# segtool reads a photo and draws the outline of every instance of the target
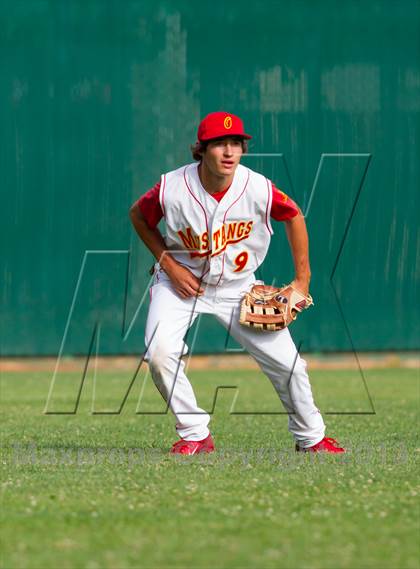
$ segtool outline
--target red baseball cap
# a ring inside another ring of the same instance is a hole
[[[245,139],[251,139],[252,137],[244,132],[243,121],[238,117],[232,114],[224,112],[214,112],[206,116],[199,125],[197,133],[197,137],[199,141],[206,141],[217,138],[232,136],[239,136]]]

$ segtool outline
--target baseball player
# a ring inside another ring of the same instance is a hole
[[[145,337],[147,361],[155,384],[174,415],[179,440],[173,444],[171,452],[189,455],[216,450],[208,427],[211,417],[198,406],[192,386],[184,372],[182,357],[188,350],[183,337],[200,314],[212,314],[249,353],[272,382],[289,416],[289,431],[294,436],[297,451],[341,453],[345,452],[334,439],[325,437],[325,426],[320,412],[314,402],[305,362],[298,353],[287,327],[278,331],[262,331],[239,325],[240,300],[256,281],[254,274],[265,258],[273,232],[269,218],[284,222],[295,268],[295,278],[291,285],[304,294],[308,294],[310,275],[307,232],[304,217],[296,204],[264,176],[240,164],[241,157],[247,150],[247,140],[252,137],[245,133],[242,120],[235,115],[223,112],[214,112],[205,117],[198,126],[197,141],[192,148],[194,162],[162,175],[159,182],[131,206],[130,215],[135,230],[156,259]],[[163,237],[157,226],[164,217],[167,234]]]

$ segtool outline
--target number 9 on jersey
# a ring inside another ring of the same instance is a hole
[[[234,263],[236,267],[233,272],[238,272],[242,271],[245,267],[248,261],[249,256],[247,252],[243,251],[244,252],[239,253],[234,260]]]

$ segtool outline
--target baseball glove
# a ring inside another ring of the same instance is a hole
[[[242,300],[239,320],[240,324],[259,330],[277,331],[283,329],[296,320],[298,313],[312,305],[313,305],[313,299],[309,294],[306,296],[291,285],[287,285],[280,288],[262,284],[258,284],[253,286],[249,292],[245,294]]]

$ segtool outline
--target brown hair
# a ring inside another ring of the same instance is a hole
[[[192,153],[193,159],[197,161],[201,161],[202,155],[206,150],[209,143],[219,139],[213,139],[208,141],[198,141],[190,147]],[[241,140],[243,153],[245,155],[248,151],[248,141],[241,137],[237,137],[233,136],[232,138]]]

